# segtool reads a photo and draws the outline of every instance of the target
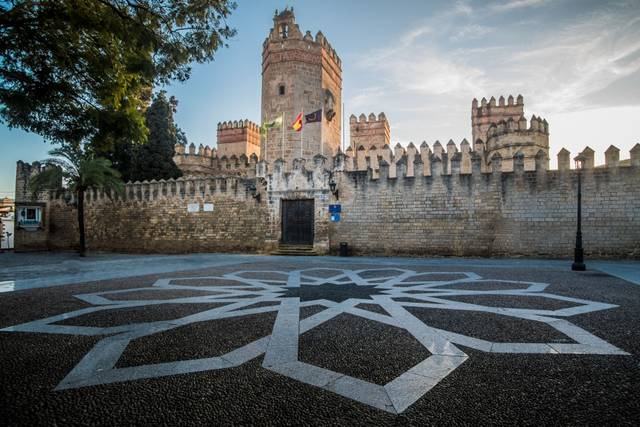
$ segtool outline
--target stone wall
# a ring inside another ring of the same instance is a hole
[[[342,221],[331,225],[332,250],[336,250],[340,241],[347,241],[355,254],[485,256],[570,257],[575,243],[577,178],[577,170],[546,171],[546,158],[538,157],[535,171],[524,171],[524,156],[513,158],[514,170],[503,173],[501,157],[493,158],[492,173],[482,173],[480,156],[472,157],[472,173],[460,174],[460,155],[456,154],[451,160],[451,170],[443,170],[447,160],[431,155],[428,166],[422,163],[421,156],[415,156],[413,170],[409,170],[406,155],[392,161],[392,166],[381,160],[378,175],[371,171],[345,171],[340,174],[340,202],[342,206]],[[640,164],[632,167],[599,168],[583,170],[583,230],[585,251],[588,256],[631,258],[640,258]]]
[[[254,198],[252,187],[254,181],[233,178],[207,179],[180,178],[175,180],[127,185],[124,197],[113,200],[101,194],[90,195],[85,204],[87,245],[89,250],[102,251],[161,253],[197,252],[260,252],[264,246],[267,216],[265,205]],[[64,250],[78,248],[77,209],[59,198],[54,198],[49,202],[47,228],[46,232],[29,234],[46,236],[46,245],[38,249]],[[212,213],[203,211],[205,203],[214,205]],[[190,204],[198,204],[198,212],[187,212]]]
[[[491,171],[483,173],[481,156],[465,147],[461,152],[452,144],[434,146],[433,153],[425,142],[419,146],[359,150],[354,158],[340,153],[331,160],[317,154],[312,161],[298,159],[288,166],[281,161],[256,163],[254,179],[237,177],[195,178],[127,184],[125,195],[113,201],[101,194],[89,194],[86,201],[88,246],[92,250],[136,252],[271,252],[277,248],[281,239],[281,202],[288,199],[314,199],[314,249],[319,253],[336,252],[340,242],[347,242],[355,254],[430,256],[486,256],[571,258],[575,240],[577,179],[579,172],[563,161],[559,170],[547,170],[548,159],[542,149],[535,157],[534,170],[525,170],[525,156],[521,152],[509,159],[512,169],[505,171],[502,157],[497,153],[491,160]],[[635,145],[628,160],[618,160],[619,150],[611,146],[607,165],[594,167],[592,150],[587,148],[581,154],[588,159],[583,170],[583,228],[585,252],[590,257],[640,258],[640,145]],[[71,199],[53,196],[43,203],[45,209],[43,228],[35,232],[16,231],[16,249],[72,249],[77,245],[76,212]],[[329,204],[342,204],[341,222],[330,222]],[[203,203],[214,203],[214,212],[203,212]],[[188,205],[197,203],[199,212],[188,212]],[[570,157],[570,153],[563,149],[558,157]],[[466,158],[469,169],[462,167]]]

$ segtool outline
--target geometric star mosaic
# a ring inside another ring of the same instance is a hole
[[[396,268],[354,270],[326,268],[312,268],[292,271],[239,271],[217,276],[159,279],[150,287],[74,295],[93,306],[2,329],[1,332],[22,332],[104,336],[57,385],[58,390],[236,367],[263,355],[262,367],[279,374],[394,414],[403,412],[470,357],[459,347],[470,348],[489,353],[541,353],[549,355],[574,354],[627,355],[624,351],[567,320],[571,316],[614,308],[618,306],[544,292],[549,284],[506,280],[484,279],[472,272],[419,272]],[[299,336],[343,313],[349,314],[405,330],[429,351],[429,356],[388,383],[380,385],[300,361],[298,357]],[[115,367],[128,344],[139,338],[167,331],[193,323],[246,316],[275,311],[276,319],[270,334],[220,356],[138,366]],[[411,313],[412,308],[482,312],[546,324],[574,342],[495,342],[429,326]],[[59,322],[97,312],[164,304],[203,305],[202,311],[175,319],[105,327],[65,325]],[[527,302],[537,299],[568,303],[562,308],[530,308],[530,304],[493,306],[478,297],[509,297],[509,301]],[[153,298],[154,292],[169,291],[195,291],[198,295],[170,298]],[[300,308],[321,305],[323,310],[301,320]],[[358,304],[377,304],[385,314],[359,308]],[[323,298],[323,288],[332,295]],[[143,298],[134,299],[138,291]],[[341,293],[340,285],[349,291]],[[211,308],[214,303],[226,304]]]

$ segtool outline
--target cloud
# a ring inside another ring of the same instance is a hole
[[[603,7],[565,16],[531,16],[527,21],[507,20],[499,14],[490,12],[479,15],[480,10],[469,15],[456,13],[451,7],[414,27],[382,47],[363,52],[351,62],[358,75],[357,82],[348,84],[351,94],[345,93],[348,109],[357,113],[384,110],[390,121],[393,142],[428,141],[470,138],[469,110],[472,98],[524,94],[527,115],[536,114],[549,119],[553,133],[555,121],[571,117],[573,123],[597,110],[605,122],[615,123],[617,111],[624,106],[636,112],[640,107],[640,8],[636,2]],[[578,146],[586,143],[604,151],[585,129],[576,127],[573,141],[567,141],[567,127],[558,124],[558,136],[552,136],[552,152],[564,146],[576,152]],[[616,124],[616,132],[626,139],[631,125],[625,122]],[[509,2],[521,7],[525,7],[523,2]]]
[[[640,70],[640,15],[630,16],[616,12],[600,12],[586,16],[578,21],[552,32],[533,43],[528,49],[508,55],[504,71],[513,81],[519,76],[527,81],[523,86],[539,98],[536,105],[557,112],[594,107],[582,102],[590,94],[604,90],[617,81],[632,75]],[[640,98],[631,92],[630,96],[636,96],[634,103],[640,104]]]
[[[549,2],[549,0],[510,0],[498,3],[494,3],[490,5],[490,9],[498,13],[511,11],[512,10],[525,8],[532,7],[538,7],[543,5]]]
[[[461,15],[471,15],[474,11],[472,7],[468,2],[464,1],[457,1],[454,5],[453,12],[454,14]]]
[[[407,47],[413,44],[415,40],[425,35],[432,33],[431,27],[427,26],[420,26],[406,33],[402,38],[402,46]]]
[[[456,31],[454,33],[449,39],[454,42],[467,41],[472,40],[479,39],[493,32],[494,30],[493,28],[477,24],[470,24],[462,27]]]

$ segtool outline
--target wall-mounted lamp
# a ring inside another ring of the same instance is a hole
[[[257,202],[260,202],[261,200],[261,195],[256,186],[252,184],[248,188],[251,195]]]
[[[333,178],[332,176],[330,179],[329,186],[330,191],[335,197],[337,201],[339,198],[339,191],[337,187],[337,184]]]

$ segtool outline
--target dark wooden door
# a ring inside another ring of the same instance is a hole
[[[313,244],[314,202],[311,198],[310,200],[282,200],[282,242],[286,244]]]

